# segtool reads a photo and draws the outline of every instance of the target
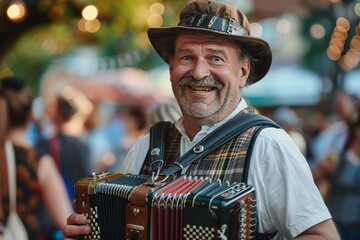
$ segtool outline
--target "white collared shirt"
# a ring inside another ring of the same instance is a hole
[[[278,234],[277,239],[282,239],[282,235],[288,239],[292,239],[310,227],[330,218],[332,218],[313,180],[309,165],[297,146],[288,134],[283,129],[267,128],[261,131],[254,146],[250,163],[248,184],[255,186],[258,201],[257,206],[257,210],[259,218],[258,223],[259,231],[270,233],[278,230],[281,234]],[[203,126],[191,142],[182,125],[182,118],[176,121],[175,125],[182,135],[180,149],[180,154],[183,154],[211,132],[232,117],[248,106],[243,98],[232,114],[222,121],[212,126]],[[149,147],[149,133],[143,136],[129,152],[120,171],[122,173],[129,173],[138,174],[145,158]]]

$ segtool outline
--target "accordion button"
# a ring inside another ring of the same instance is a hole
[[[134,208],[133,210],[133,214],[136,215],[137,215],[141,212],[140,211],[138,208]]]

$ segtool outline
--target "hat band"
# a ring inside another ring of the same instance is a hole
[[[232,19],[228,19],[217,16],[210,15],[206,14],[195,14],[193,15],[184,17],[184,19],[177,25],[179,26],[188,27],[201,28],[206,29],[213,30],[229,34],[238,35],[243,35],[248,36],[248,32],[241,26]]]

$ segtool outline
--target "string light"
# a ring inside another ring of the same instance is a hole
[[[310,33],[313,38],[318,39],[322,39],[325,35],[326,32],[324,26],[320,24],[313,24],[310,28]]]
[[[92,5],[87,5],[89,6],[84,7],[82,11],[82,16],[83,18],[78,21],[78,29],[83,32],[95,33],[96,32],[100,30],[101,24],[99,20],[97,18],[98,14],[98,10],[96,6]]]
[[[360,56],[360,25],[357,26],[355,35],[352,38],[350,42],[350,47],[348,51],[342,55],[341,55],[344,49],[345,42],[348,37],[348,32],[350,29],[350,23],[346,18],[340,17],[336,20],[336,25],[333,31],[327,51],[327,55],[330,59],[334,61],[338,61],[339,66],[342,70],[346,71],[350,71],[358,65]]]
[[[87,20],[92,21],[90,20],[95,20],[97,18],[98,14],[98,9],[93,5],[89,5],[85,7],[82,11],[82,17]]]
[[[10,21],[15,22],[20,22],[26,17],[27,11],[25,4],[21,1],[19,1],[12,3],[7,9],[6,14]]]
[[[160,27],[163,23],[163,15],[165,8],[163,4],[159,3],[153,3],[149,8],[149,14],[150,14],[147,20],[148,26],[151,27]]]
[[[356,67],[359,63],[360,53],[360,35],[357,33],[360,33],[360,25],[357,25],[355,33],[350,42],[350,47],[348,51],[342,56],[339,63],[341,68],[346,71],[349,71]]]

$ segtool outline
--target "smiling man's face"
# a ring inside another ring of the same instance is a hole
[[[230,114],[237,106],[241,98],[240,88],[244,87],[250,70],[250,66],[249,61],[240,59],[240,52],[239,48],[234,42],[210,35],[196,34],[187,34],[180,34],[176,39],[174,56],[169,59],[170,73],[170,78],[174,94],[180,105],[185,119],[190,118],[197,121],[201,121],[204,124],[211,124],[220,121]]]

